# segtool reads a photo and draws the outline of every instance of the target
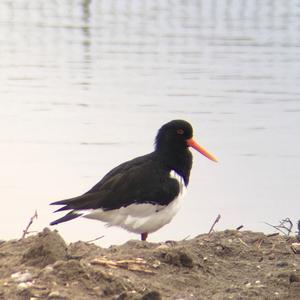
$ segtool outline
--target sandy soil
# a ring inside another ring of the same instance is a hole
[[[193,239],[177,242],[151,243],[132,240],[120,246],[112,246],[108,249],[99,247],[93,244],[80,241],[67,245],[58,233],[47,228],[38,234],[24,239],[0,242],[0,299],[115,299],[122,300],[141,299],[145,300],[176,299],[300,299],[300,244],[296,237],[277,236],[267,236],[261,233],[231,230],[201,235]]]

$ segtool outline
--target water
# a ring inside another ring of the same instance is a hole
[[[189,120],[193,125],[196,139],[218,157],[220,164],[215,164],[195,153],[190,187],[181,210],[172,223],[150,236],[151,241],[183,238],[207,232],[216,216],[222,214],[216,229],[235,228],[242,224],[248,229],[266,231],[271,230],[263,221],[277,225],[279,220],[289,216],[294,222],[299,219],[300,127],[300,1],[215,0],[211,1],[100,1],[76,0],[63,1],[7,0],[0,3],[0,144],[1,238],[18,238],[36,209],[40,218],[32,224],[31,230],[40,230],[55,218],[49,202],[82,194],[92,186],[108,171],[119,163],[152,150],[154,137],[158,128],[167,121],[178,118]],[[100,245],[123,242],[136,236],[119,229],[107,229],[102,223],[89,220],[77,220],[57,227],[67,241],[88,240],[103,235]]]

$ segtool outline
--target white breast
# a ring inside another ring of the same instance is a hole
[[[183,178],[172,169],[169,176],[177,180],[180,187],[180,192],[177,198],[174,199],[171,203],[166,206],[160,205],[155,205],[147,203],[141,204],[133,204],[113,210],[105,211],[101,209],[82,211],[79,213],[84,213],[82,217],[99,220],[107,223],[106,226],[119,226],[131,232],[139,233],[140,234],[145,232],[150,233],[154,232],[170,222],[179,210],[180,203],[186,191],[186,187]]]
[[[175,172],[177,171],[172,170],[171,169],[169,177],[170,176],[172,178],[177,180],[179,184],[180,190],[181,197],[182,196],[184,196],[186,192],[186,188],[183,178],[177,173]]]

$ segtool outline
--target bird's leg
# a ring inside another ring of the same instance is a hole
[[[141,234],[141,239],[142,241],[146,241],[148,234],[149,233],[145,232]]]

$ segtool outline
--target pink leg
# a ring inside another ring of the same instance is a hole
[[[148,233],[146,232],[145,232],[141,234],[141,239],[142,241],[146,241],[147,237],[148,237]]]

